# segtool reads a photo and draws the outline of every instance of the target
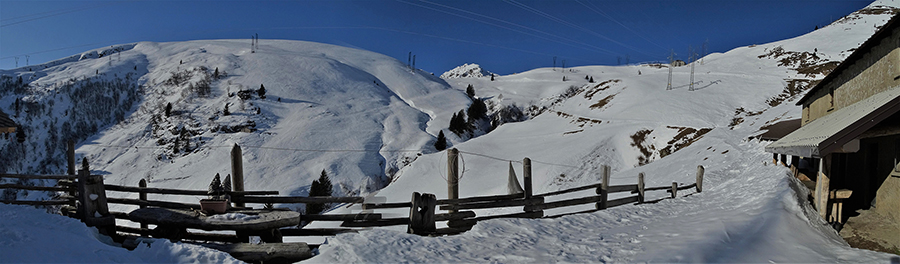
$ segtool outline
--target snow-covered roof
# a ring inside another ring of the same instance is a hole
[[[807,157],[821,157],[835,151],[887,118],[900,111],[900,85],[855,103],[811,122],[766,147],[767,152]]]

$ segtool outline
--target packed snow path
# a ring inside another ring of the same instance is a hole
[[[752,141],[738,145],[738,152],[745,154],[706,172],[704,192],[650,204],[617,207],[593,213],[566,216],[554,219],[499,219],[479,222],[472,230],[457,236],[439,237],[423,237],[390,230],[377,229],[356,234],[340,234],[320,247],[320,255],[308,260],[314,262],[348,263],[433,262],[456,263],[477,262],[521,263],[572,262],[706,262],[888,262],[893,255],[850,248],[815,212],[805,201],[809,191],[795,188],[802,185],[791,177],[787,168],[765,163],[769,155],[761,151],[763,144]]]

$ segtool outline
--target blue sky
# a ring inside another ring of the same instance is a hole
[[[109,45],[145,41],[165,42],[204,39],[248,39],[253,34],[259,34],[261,45],[268,39],[284,39],[314,41],[364,49],[384,54],[405,62],[409,52],[415,54],[418,68],[439,74],[463,63],[477,63],[489,70],[503,75],[553,65],[555,56],[558,67],[565,60],[566,66],[609,65],[666,60],[671,49],[679,59],[686,59],[690,45],[699,51],[705,41],[709,52],[723,52],[740,46],[770,42],[802,35],[865,6],[872,1],[828,0],[753,0],[749,1],[655,0],[606,1],[574,0],[468,0],[448,1],[426,0],[231,1],[32,1],[0,0],[0,69],[14,68],[18,56],[18,65],[37,64]]]

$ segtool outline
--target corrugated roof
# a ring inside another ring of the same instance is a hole
[[[14,128],[17,127],[17,126],[14,121],[9,118],[6,114],[1,111],[0,112],[0,128],[6,128],[10,127]]]
[[[898,13],[885,24],[872,36],[862,44],[833,70],[803,96],[795,105],[801,105],[820,89],[830,82],[837,78],[840,73],[848,68],[856,61],[863,58],[864,55],[879,44],[881,39],[890,37],[891,31],[900,25],[900,13]]]
[[[900,86],[899,86],[867,98],[851,105],[837,110],[832,113],[814,120],[766,147],[767,152],[807,157],[821,157],[838,149],[887,118],[900,111]]]

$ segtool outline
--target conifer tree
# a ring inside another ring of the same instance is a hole
[[[216,67],[214,72],[213,74],[215,79],[218,79],[219,77],[219,71],[217,67]]]
[[[172,107],[171,103],[167,103],[166,107],[165,108],[165,116],[168,117],[169,117],[172,109]]]
[[[475,98],[475,94],[474,87],[470,84],[469,84],[466,89],[466,94],[471,98]]]
[[[266,92],[265,88],[262,83],[257,91],[260,98],[264,99],[266,98],[265,96]]]
[[[478,119],[485,117],[487,112],[487,108],[485,104],[482,100],[478,99],[473,99],[473,103],[469,107],[467,111],[470,123],[474,123]]]
[[[228,108],[228,107],[227,103],[224,109],[223,114],[225,116],[229,116],[230,114],[230,112]]]
[[[310,197],[317,196],[331,196],[333,191],[331,182],[325,170],[323,170],[319,178],[313,181],[311,185],[309,195]],[[329,207],[327,204],[307,204],[306,214],[319,214]]]
[[[435,147],[437,151],[441,151],[446,149],[447,148],[447,144],[445,136],[442,130],[441,130],[438,135],[437,140],[434,144],[434,148]]]

